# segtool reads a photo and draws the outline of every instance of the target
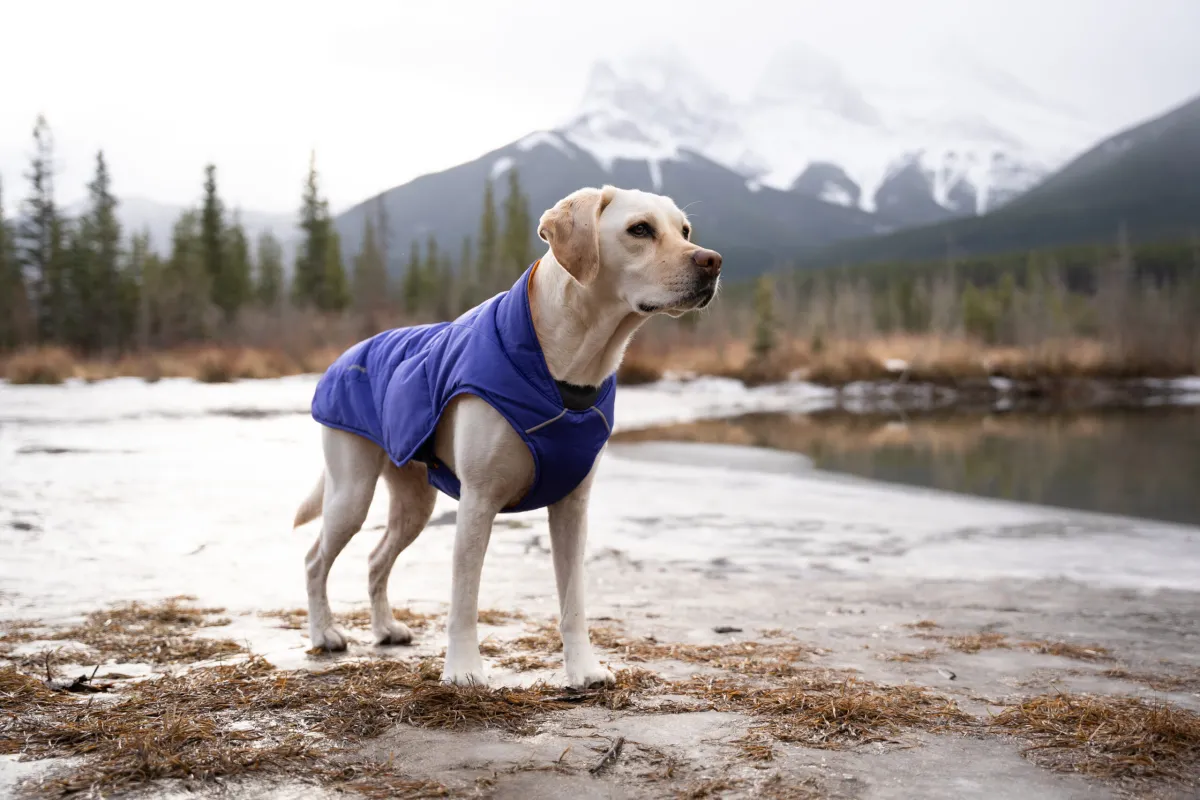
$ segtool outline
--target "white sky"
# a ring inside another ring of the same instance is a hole
[[[71,202],[82,197],[97,148],[106,150],[118,194],[186,204],[199,196],[205,162],[216,162],[221,193],[229,204],[262,211],[289,211],[297,206],[310,148],[315,148],[325,190],[337,210],[419,175],[451,166],[566,119],[579,101],[588,69],[594,60],[640,48],[675,45],[714,82],[732,94],[755,79],[771,52],[792,42],[804,42],[846,62],[903,71],[905,57],[951,41],[1002,67],[1047,96],[1067,101],[1090,119],[1113,128],[1153,115],[1200,91],[1200,0],[734,0],[675,3],[646,0],[479,0],[325,0],[208,0],[204,2],[109,0],[0,0],[0,173],[10,214],[23,194],[32,125],[38,111],[47,113],[59,151],[59,201]]]

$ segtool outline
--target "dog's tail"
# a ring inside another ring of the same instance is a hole
[[[294,528],[298,528],[322,515],[325,474],[323,469],[320,478],[310,493],[301,504],[297,510],[294,521]]]

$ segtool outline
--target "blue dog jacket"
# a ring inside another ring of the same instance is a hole
[[[413,460],[427,464],[429,483],[452,498],[459,499],[460,481],[433,453],[433,432],[449,401],[459,394],[474,394],[494,407],[523,439],[534,459],[534,481],[524,497],[502,511],[515,512],[547,507],[566,497],[587,476],[611,432],[616,392],[614,375],[595,390],[558,383],[552,378],[534,330],[529,301],[529,281],[538,264],[534,262],[508,292],[501,293],[452,321],[387,330],[352,346],[333,363],[318,382],[312,403],[312,416],[321,424],[359,435],[379,445],[399,467]]]

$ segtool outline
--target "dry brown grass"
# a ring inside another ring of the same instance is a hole
[[[1018,647],[1037,653],[1056,656],[1078,660],[1098,662],[1103,661],[1111,661],[1112,657],[1108,649],[1098,645],[1080,645],[1059,641],[1026,641],[1020,643]]]
[[[478,621],[483,624],[496,625],[502,625],[510,622],[524,620],[528,617],[522,612],[518,610],[480,609],[478,617]]]
[[[518,654],[503,657],[496,662],[499,667],[519,672],[541,670],[555,669],[558,665],[554,662],[534,655]]]
[[[175,597],[157,604],[127,603],[106,610],[89,613],[82,624],[58,632],[48,637],[52,640],[78,642],[97,652],[103,661],[144,662],[159,664],[201,661],[246,652],[241,644],[228,639],[197,638],[192,636],[198,629],[227,625],[229,619],[213,618],[224,611],[218,608],[196,608],[185,605],[191,598]]]
[[[796,670],[796,664],[810,660],[816,651],[812,648],[795,642],[767,643],[752,641],[711,644],[661,643],[650,637],[641,638],[629,637],[612,626],[591,626],[590,639],[595,647],[612,651],[614,655],[628,662],[646,662],[672,660],[750,675],[771,676],[789,675]],[[556,653],[562,650],[561,638],[555,623],[540,623],[532,632],[513,641],[513,646],[521,650],[543,653]]]
[[[919,638],[938,641],[944,644],[947,648],[958,652],[974,654],[983,650],[998,649],[1008,649],[1011,645],[1003,634],[992,632],[955,635],[925,634],[918,634]]]
[[[69,378],[78,377],[91,381],[122,377],[139,377],[151,382],[164,378],[188,378],[207,383],[220,383],[246,379],[264,379],[323,372],[341,352],[341,348],[325,346],[294,352],[275,347],[259,347],[204,345],[126,354],[114,359],[83,359],[60,347],[29,348],[10,355],[0,365],[0,375],[16,384],[58,384]]]
[[[1032,745],[1026,752],[1038,763],[1058,771],[1070,771],[1110,778],[1156,778],[1195,779],[1200,762],[1200,715],[1190,711],[1131,698],[1060,694],[1036,697],[1005,709],[990,723],[996,728],[1031,741]]]
[[[13,384],[26,385],[51,385],[60,384],[78,374],[78,366],[75,359],[68,350],[58,347],[35,347],[17,351],[5,359],[0,374]]]
[[[655,676],[636,670],[617,671],[615,687],[573,694],[541,683],[527,688],[461,688],[441,684],[438,662],[360,661],[343,663],[322,672],[281,672],[257,656],[241,662],[156,678],[124,686],[113,703],[89,704],[49,691],[40,681],[11,669],[0,670],[0,691],[13,698],[10,717],[0,728],[0,753],[20,753],[29,758],[80,757],[83,762],[40,787],[45,794],[63,795],[86,790],[105,793],[172,777],[200,782],[253,773],[314,775],[319,781],[383,795],[390,790],[438,793],[440,785],[411,783],[406,775],[376,766],[348,765],[339,761],[341,744],[375,736],[397,722],[443,729],[490,728],[519,733],[531,732],[544,714],[581,706],[596,706],[616,710],[630,707],[636,694],[658,686]]]
[[[1186,691],[1200,694],[1200,668],[1184,668],[1182,674],[1155,673],[1135,671],[1130,671],[1124,668],[1111,668],[1100,673],[1110,679],[1139,683],[1159,692],[1177,692]]]
[[[935,621],[927,619],[923,619],[915,622],[905,624],[904,627],[920,630],[927,630],[936,629],[940,627]]]
[[[308,610],[300,608],[259,612],[260,616],[279,620],[278,627],[291,630],[302,630],[308,627]],[[392,612],[394,619],[415,630],[425,629],[442,617],[437,614],[428,614],[405,608],[393,607]],[[342,625],[355,628],[370,628],[370,609],[356,609],[352,611],[335,614],[336,621]]]
[[[915,662],[923,662],[928,661],[942,654],[935,648],[928,648],[917,652],[900,652],[876,656],[881,660],[892,662],[908,663]]]
[[[857,381],[881,381],[903,377],[906,381],[944,385],[996,376],[1021,381],[1092,379],[1117,379],[1194,374],[1200,366],[1188,359],[1163,360],[1162,354],[1120,351],[1096,341],[1081,339],[1049,340],[1027,347],[994,347],[969,339],[932,335],[896,335],[863,340],[831,340],[815,351],[810,341],[784,339],[768,357],[756,360],[746,342],[740,340],[670,347],[647,338],[633,343],[618,378],[629,385],[657,380],[669,373],[734,377],[751,385],[797,379],[839,387]],[[891,359],[908,364],[903,374],[890,371],[886,365]]]
[[[750,735],[824,749],[835,749],[850,745],[889,740],[905,730],[939,731],[964,728],[973,724],[973,719],[959,710],[954,701],[934,694],[922,687],[882,685],[863,680],[852,674],[830,670],[813,669],[793,675],[779,683],[757,687],[741,680],[693,678],[689,681],[671,686],[670,690],[701,700],[714,710],[737,711],[755,716]]]

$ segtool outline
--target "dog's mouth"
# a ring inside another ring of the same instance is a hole
[[[719,278],[695,288],[685,296],[670,304],[660,304],[638,303],[637,308],[640,313],[649,314],[665,312],[673,316],[678,316],[689,311],[702,309],[708,306],[716,296],[719,282]]]

